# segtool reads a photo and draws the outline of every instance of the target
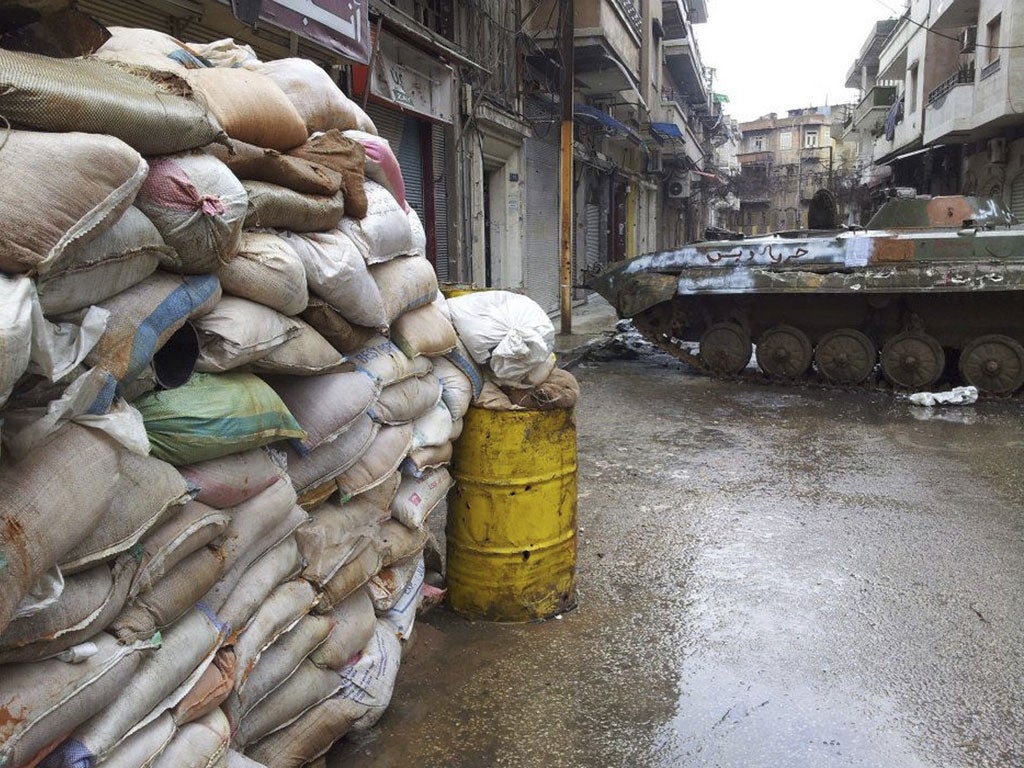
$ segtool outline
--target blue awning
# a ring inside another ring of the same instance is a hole
[[[652,133],[660,136],[666,139],[676,139],[683,140],[684,136],[679,126],[674,123],[668,122],[652,122],[650,126]]]
[[[607,130],[611,133],[619,134],[629,138],[635,141],[639,141],[639,138],[634,131],[624,124],[605,112],[589,105],[576,105],[574,108],[574,115],[577,120],[581,118],[599,125]]]

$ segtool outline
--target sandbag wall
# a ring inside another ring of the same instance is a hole
[[[0,50],[0,112],[13,128],[0,139],[0,481],[0,767],[300,765],[314,760],[347,732],[370,728],[386,707],[422,595],[439,596],[424,580],[425,521],[452,482],[445,466],[471,400],[484,386],[480,371],[457,337],[425,251],[424,229],[407,204],[396,157],[363,112],[312,62],[294,59],[265,63],[230,41],[191,46],[151,30],[115,28],[95,55],[69,60]]]

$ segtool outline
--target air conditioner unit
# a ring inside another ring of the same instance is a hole
[[[663,159],[660,152],[652,152],[647,157],[646,169],[648,173],[659,174],[663,172]]]
[[[679,199],[688,197],[690,193],[688,176],[676,176],[668,181],[666,187],[666,194],[669,199]]]
[[[989,140],[988,145],[988,158],[990,163],[997,164],[1002,164],[1006,162],[1007,158],[1007,148],[1006,139],[1001,137]]]
[[[960,53],[969,53],[975,51],[976,46],[977,30],[977,26],[968,26],[961,32],[960,39]]]

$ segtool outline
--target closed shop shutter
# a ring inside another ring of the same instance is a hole
[[[1016,177],[1011,184],[1010,195],[1010,206],[1011,210],[1021,222],[1024,222],[1024,173]]]
[[[601,207],[594,203],[588,203],[585,210],[586,232],[586,251],[585,268],[592,271],[604,265],[601,246],[602,239],[601,224]]]
[[[530,110],[538,125],[535,136],[524,139],[523,147],[525,166],[525,186],[524,213],[525,251],[523,258],[524,285],[526,293],[548,312],[556,311],[559,306],[559,267],[560,257],[559,216],[559,131],[557,122],[548,112],[534,108]]]
[[[439,281],[450,282],[449,257],[449,217],[448,196],[449,192],[448,175],[448,130],[446,126],[434,125],[432,129],[432,138],[435,214],[436,259],[435,266]]]

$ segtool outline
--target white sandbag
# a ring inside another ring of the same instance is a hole
[[[419,578],[414,591],[418,595],[419,587],[422,583],[424,569],[423,558],[422,554],[383,569],[369,581],[366,588],[378,616],[382,616],[394,608],[402,595],[406,592],[414,578],[419,574]]]
[[[410,207],[407,213],[410,225],[412,241],[412,246],[409,254],[415,256],[425,257],[427,252],[427,239],[426,232],[416,210]]]
[[[340,695],[366,708],[365,714],[354,723],[351,729],[355,732],[367,731],[380,719],[390,702],[401,658],[401,647],[392,627],[386,622],[379,620],[372,638],[363,650],[361,659],[339,672],[346,681]]]
[[[120,645],[112,635],[101,633],[93,637],[89,656],[78,663],[68,663],[55,659],[28,664],[13,664],[0,668],[0,711],[20,714],[16,717],[10,717],[0,730],[0,764],[7,766],[21,766],[31,761],[38,753],[64,737],[87,719],[110,704],[121,695],[134,674],[146,652],[158,646],[160,641],[149,640],[131,645]]]
[[[194,490],[196,501],[218,509],[224,509],[236,506],[252,498],[268,488],[285,474],[283,468],[274,461],[269,451],[261,447],[252,450],[186,466],[179,467],[179,471]]]
[[[383,389],[377,401],[369,411],[374,421],[383,424],[398,424],[409,423],[434,408],[441,401],[442,389],[439,381],[434,375],[428,375],[421,377],[413,377],[391,385]]]
[[[129,207],[113,225],[88,243],[67,251],[64,256],[37,284],[41,306],[46,315],[59,315],[99,303],[136,284],[154,272],[162,261],[173,259],[173,250],[165,244],[158,230],[138,208]]]
[[[459,418],[454,420],[453,420],[449,436],[448,443],[454,443],[460,437],[464,428],[464,418]]]
[[[252,759],[232,749],[228,753],[228,768],[268,768],[265,764]]]
[[[247,569],[218,611],[219,618],[238,632],[245,627],[258,608],[278,585],[297,576],[301,570],[303,562],[294,537],[289,537],[268,551]]]
[[[360,107],[341,91],[327,72],[311,60],[300,58],[287,58],[251,66],[275,82],[290,100],[304,120],[309,133],[337,129],[344,130],[356,128],[367,131],[373,128],[372,123]]]
[[[446,442],[440,445],[428,446],[411,450],[408,456],[401,465],[401,470],[403,474],[421,478],[430,470],[435,469],[450,463],[453,451],[451,443]]]
[[[104,333],[108,312],[99,308],[90,309],[80,326],[69,323],[54,325],[44,318],[33,281],[27,277],[0,275],[0,349],[3,353],[0,357],[0,408],[5,404],[15,384],[22,375],[29,372],[44,376],[52,381],[62,378],[78,366]]]
[[[223,372],[249,364],[298,335],[302,331],[299,322],[263,305],[233,296],[224,296],[211,311],[193,322],[200,341],[200,355],[195,367],[199,371],[209,373]]]
[[[338,228],[350,237],[364,259],[370,265],[386,261],[399,256],[413,254],[415,250],[409,218],[394,196],[383,186],[367,179],[365,185],[368,204],[366,217],[359,220],[348,217],[342,219]]]
[[[215,709],[202,718],[183,726],[153,764],[153,768],[226,768],[228,751],[231,737],[230,726],[224,713],[219,709]]]
[[[110,752],[102,764],[104,768],[150,768],[175,735],[177,729],[170,714],[166,713],[122,741],[120,745]]]
[[[349,356],[350,362],[358,369],[379,382],[381,387],[386,387],[413,377],[422,377],[432,370],[431,360],[421,357],[411,359],[389,340],[381,336],[375,336],[361,349]]]
[[[271,377],[266,379],[307,434],[305,438],[296,442],[302,451],[311,451],[333,440],[352,426],[374,403],[380,391],[379,386],[373,379],[359,372],[341,372],[311,378]]]
[[[298,325],[299,329],[296,335],[259,358],[250,365],[250,370],[259,374],[274,375],[286,375],[306,377],[318,377],[341,369],[348,362],[334,347],[306,322],[293,316],[290,320]]]
[[[234,689],[240,694],[245,690],[247,680],[259,661],[261,654],[282,635],[292,629],[312,608],[317,600],[316,592],[312,585],[301,579],[294,579],[275,588],[258,609],[234,643],[236,659]]]
[[[386,481],[392,472],[397,469],[410,449],[413,437],[413,429],[409,424],[399,426],[385,426],[380,429],[373,443],[364,455],[351,467],[337,477],[338,488],[344,496],[356,496]]]
[[[433,373],[439,379],[442,389],[442,399],[454,419],[460,419],[467,413],[472,402],[473,394],[472,382],[461,369],[445,357],[433,359]]]
[[[383,330],[390,324],[378,286],[372,277],[362,256],[348,235],[341,231],[335,231],[300,234],[279,232],[283,240],[291,246],[303,263],[310,290],[336,310],[347,320],[355,325]]]
[[[333,577],[335,573],[378,536],[380,524],[390,516],[388,510],[375,507],[356,498],[346,502],[328,501],[309,516],[310,520],[296,531],[295,537],[306,564],[302,577],[318,586],[322,586]]]
[[[164,265],[168,270],[190,274],[212,273],[236,256],[239,245],[243,221],[247,210],[247,194],[241,183],[222,162],[207,154],[188,154],[157,158],[152,161],[149,174],[139,193],[135,203],[157,228],[168,246],[174,249],[176,256]]]
[[[230,514],[210,507],[196,501],[190,501],[173,517],[149,533],[140,543],[140,566],[131,585],[130,597],[149,590],[167,573],[189,555],[213,541],[226,530],[231,520]]]
[[[444,499],[453,482],[452,478],[446,467],[442,467],[425,473],[423,477],[404,476],[395,498],[389,506],[393,517],[410,528],[421,528],[432,510]]]
[[[402,477],[399,471],[392,473],[381,483],[351,498],[353,498],[381,509],[389,509],[398,492]]]
[[[505,291],[479,291],[448,299],[452,322],[476,363],[488,363],[497,383],[512,386],[521,385],[542,366],[548,365],[554,346],[554,328],[550,319],[540,306],[529,297]]]
[[[455,348],[444,356],[450,363],[457,367],[470,382],[471,386],[472,397],[478,397],[484,385],[484,377],[479,367],[470,354],[461,339],[458,339]]]
[[[329,615],[333,623],[333,627],[325,642],[310,654],[309,658],[314,664],[325,669],[340,670],[354,661],[354,657],[362,650],[371,639],[376,627],[376,619],[372,602],[366,590],[357,590],[341,602]]]
[[[226,38],[207,43],[200,43],[188,42],[188,48],[214,66],[226,67],[257,66],[261,63],[252,47],[246,44],[237,43],[233,38]]]
[[[385,312],[387,324],[391,325],[404,314],[418,308],[431,304],[435,299],[438,288],[437,278],[433,265],[423,256],[404,256],[370,266],[368,271],[379,289]]]
[[[449,441],[452,424],[451,414],[443,402],[439,402],[436,406],[428,411],[412,423],[413,429],[413,438],[411,450],[417,450],[423,448],[443,445]]]
[[[290,447],[286,451],[288,463],[288,475],[297,492],[302,495],[337,477],[358,462],[370,448],[376,438],[380,428],[367,414],[363,414],[349,427],[334,439],[323,444],[305,455],[301,455]]]
[[[383,615],[383,620],[393,628],[397,637],[403,641],[408,640],[411,636],[418,609],[422,600],[425,571],[424,561],[422,556],[415,561],[415,567],[412,575],[390,609]]]
[[[190,46],[171,36],[153,29],[111,26],[106,28],[111,37],[94,53],[95,58],[105,61],[132,65],[147,66],[158,71],[180,72],[191,67],[202,66]],[[147,58],[140,58],[143,54]]]
[[[455,348],[457,340],[456,332],[450,321],[433,304],[429,304],[404,314],[395,321],[391,330],[391,340],[410,358],[421,355],[431,357],[438,357],[451,351]]]
[[[304,264],[287,240],[271,233],[243,232],[236,257],[219,270],[219,279],[225,293],[247,299],[269,307],[287,316],[297,315],[306,309],[309,299]]]
[[[405,195],[405,186],[402,171],[394,151],[388,141],[382,137],[355,130],[344,131],[344,136],[362,146],[364,151],[364,173],[366,178],[385,188],[395,200],[403,211],[411,210]]]

